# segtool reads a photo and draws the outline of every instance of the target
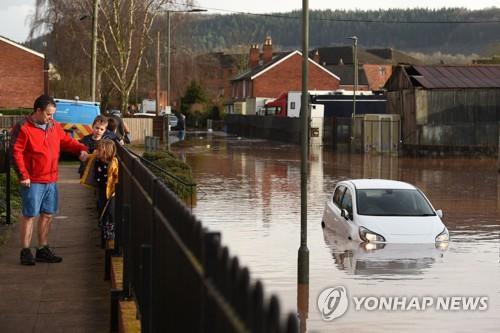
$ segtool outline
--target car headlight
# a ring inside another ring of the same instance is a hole
[[[449,233],[446,227],[445,227],[441,233],[436,236],[435,241],[436,242],[448,242],[449,240]]]
[[[360,227],[359,230],[359,234],[361,239],[366,242],[385,242],[385,238],[382,236],[366,228],[362,227]]]

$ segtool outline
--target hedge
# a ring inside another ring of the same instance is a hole
[[[176,154],[166,151],[159,151],[155,152],[145,152],[142,157],[158,166],[158,167],[179,178],[186,184],[194,184],[194,180],[192,176],[192,172],[190,166],[177,158]],[[191,190],[194,198],[196,197],[196,186],[189,186],[185,185],[153,167],[148,168],[168,186],[172,191],[183,200],[189,200],[191,197]]]

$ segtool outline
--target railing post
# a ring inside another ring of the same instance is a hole
[[[130,206],[124,203],[122,211],[122,222],[121,220],[123,226],[122,230],[123,242],[122,249],[123,247],[123,267],[123,295],[126,299],[131,297],[130,286],[130,275],[132,270],[132,266],[130,261],[131,241],[132,228],[132,224],[130,220]]]
[[[122,199],[123,193],[122,195],[123,188],[122,183],[123,177],[121,174],[120,180],[116,185],[115,206],[115,211],[114,215],[115,221],[115,234],[113,254],[115,256],[120,256],[122,251],[121,250],[123,240],[124,228],[121,207],[122,209]]]
[[[4,144],[5,154],[6,162],[5,160],[6,178],[6,224],[11,224],[11,185],[10,162],[10,139],[9,135],[7,131],[4,131]]]
[[[141,327],[141,332],[150,333],[154,332],[153,326],[152,315],[152,250],[152,246],[148,244],[141,244],[141,256],[142,298],[140,301]]]

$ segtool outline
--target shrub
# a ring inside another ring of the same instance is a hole
[[[10,181],[11,207],[11,214],[17,210],[21,208],[21,201],[19,189],[19,182],[18,177],[15,171],[11,168],[10,173],[11,176]],[[3,220],[6,216],[6,208],[5,204],[6,192],[6,173],[1,173],[0,176],[0,215]]]
[[[26,115],[30,114],[33,110],[31,109],[0,109],[0,114],[5,115]]]
[[[156,152],[145,152],[142,157],[153,163],[160,168],[166,171],[167,173],[161,171],[153,167],[149,169],[166,184],[168,188],[172,190],[177,196],[184,200],[189,200],[192,194],[194,198],[196,195],[196,187],[187,185],[185,184],[194,184],[194,182],[190,166],[177,158],[177,156],[170,152],[166,151],[158,151]],[[180,181],[169,175],[170,174],[181,180]]]

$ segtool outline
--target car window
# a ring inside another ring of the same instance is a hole
[[[357,190],[357,208],[358,214],[363,215],[388,216],[433,216],[435,214],[428,202],[418,190],[404,189],[365,189],[363,190]]]
[[[342,197],[342,196],[346,188],[342,185],[341,185],[337,187],[334,193],[333,200],[334,204],[338,206],[340,209],[340,205]]]
[[[353,210],[352,207],[352,197],[351,193],[349,189],[346,189],[346,190],[342,198],[341,205],[341,209],[345,209],[350,213],[348,214],[352,217]]]

